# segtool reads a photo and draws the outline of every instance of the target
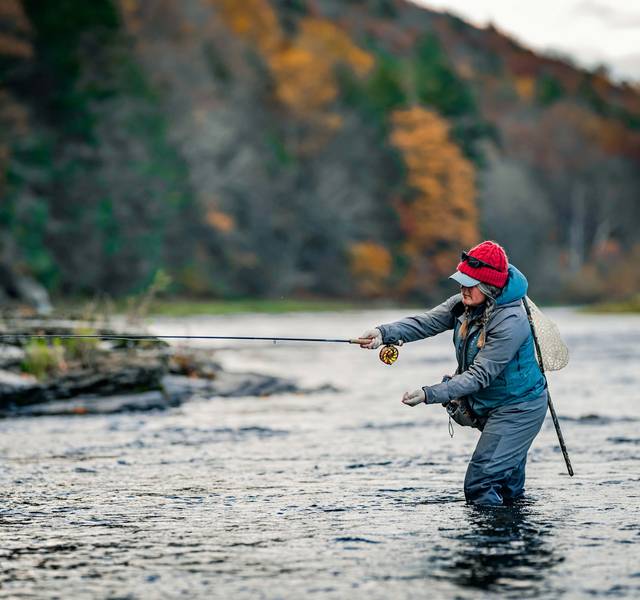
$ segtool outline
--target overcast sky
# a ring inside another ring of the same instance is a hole
[[[477,25],[484,26],[489,22],[533,49],[557,51],[570,56],[578,63],[587,66],[606,64],[615,78],[640,82],[640,0],[539,0],[527,2],[516,0],[412,0],[418,4],[454,13]]]

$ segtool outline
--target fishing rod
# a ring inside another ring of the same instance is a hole
[[[218,340],[251,341],[270,341],[275,344],[280,341],[285,342],[341,343],[362,345],[371,342],[365,338],[346,339],[330,338],[282,337],[247,336],[222,336],[200,335],[161,335],[139,334],[132,335],[116,334],[43,334],[17,333],[1,333],[0,339],[23,338],[54,339],[96,339],[118,341],[138,341],[166,339],[179,340]],[[398,359],[399,351],[394,345],[388,344],[380,349],[379,358],[384,364],[391,365]]]
[[[547,393],[548,405],[552,419],[569,475],[573,477],[574,473],[572,466],[556,412],[553,404],[547,382]],[[539,361],[540,370],[546,381],[545,369],[541,350],[535,329],[531,312],[530,307],[525,296],[524,296],[523,302],[532,331],[534,344]]]

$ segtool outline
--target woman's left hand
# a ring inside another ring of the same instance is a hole
[[[411,392],[405,392],[402,398],[402,402],[407,405],[411,406],[415,406],[426,401],[426,395],[423,389],[420,388]]]

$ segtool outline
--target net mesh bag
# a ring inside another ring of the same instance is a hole
[[[543,313],[530,298],[526,297],[528,302],[535,331],[541,351],[543,366],[545,371],[556,371],[562,369],[568,364],[569,358],[568,348],[562,339],[557,325],[547,317]]]

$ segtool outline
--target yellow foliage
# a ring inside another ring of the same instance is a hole
[[[410,261],[409,273],[402,285],[403,291],[421,290],[426,291],[452,270],[460,249],[470,247],[478,238],[478,216],[475,201],[475,177],[474,168],[451,139],[446,121],[434,112],[420,107],[393,112],[391,141],[401,152],[406,166],[408,183],[416,192],[412,201],[398,206],[401,223],[406,236],[404,250]]]
[[[327,20],[312,18],[305,18],[301,22],[297,36],[288,46],[280,49],[269,57],[269,63],[276,82],[276,96],[299,116],[309,116],[319,112],[337,97],[338,91],[334,71],[337,64],[347,64],[359,75],[365,75],[373,65],[373,58],[354,44],[346,33]]]
[[[279,101],[299,117],[321,129],[327,128],[329,132],[338,127],[340,120],[326,111],[327,107],[337,96],[338,88],[334,73],[336,65],[345,64],[352,68],[356,74],[363,76],[372,68],[374,61],[372,56],[355,45],[346,33],[327,19],[307,17],[301,20],[297,34],[293,39],[287,39],[278,22],[277,16],[268,0],[208,0],[217,8],[228,27],[238,35],[254,44],[262,53],[274,79],[275,94]]]
[[[276,95],[281,102],[298,114],[303,114],[308,111],[312,112],[322,108],[336,97],[337,89],[334,82],[330,63],[323,61],[318,61],[316,56],[306,49],[292,46],[276,54],[270,59],[270,65],[276,81]]]
[[[366,295],[379,295],[383,293],[385,282],[391,273],[392,265],[392,261],[391,256],[388,250],[382,246],[374,242],[360,242],[352,244],[349,250],[350,269],[356,281],[357,286],[360,292]]]
[[[206,220],[209,225],[220,232],[227,233],[233,231],[236,226],[235,221],[232,216],[221,211],[213,210],[209,210],[206,215]]]
[[[297,44],[313,53],[318,59],[323,58],[333,65],[340,62],[347,64],[360,76],[365,76],[373,66],[374,60],[372,56],[355,45],[347,34],[330,21],[316,18],[306,18],[301,21],[300,29],[297,39]]]
[[[219,9],[224,20],[232,31],[256,45],[260,50],[268,56],[275,51],[282,40],[282,33],[275,13],[268,0],[209,0],[213,5]]]
[[[521,76],[516,78],[515,83],[515,88],[518,95],[522,100],[527,101],[531,101],[534,97],[536,85],[535,79],[532,77]]]

